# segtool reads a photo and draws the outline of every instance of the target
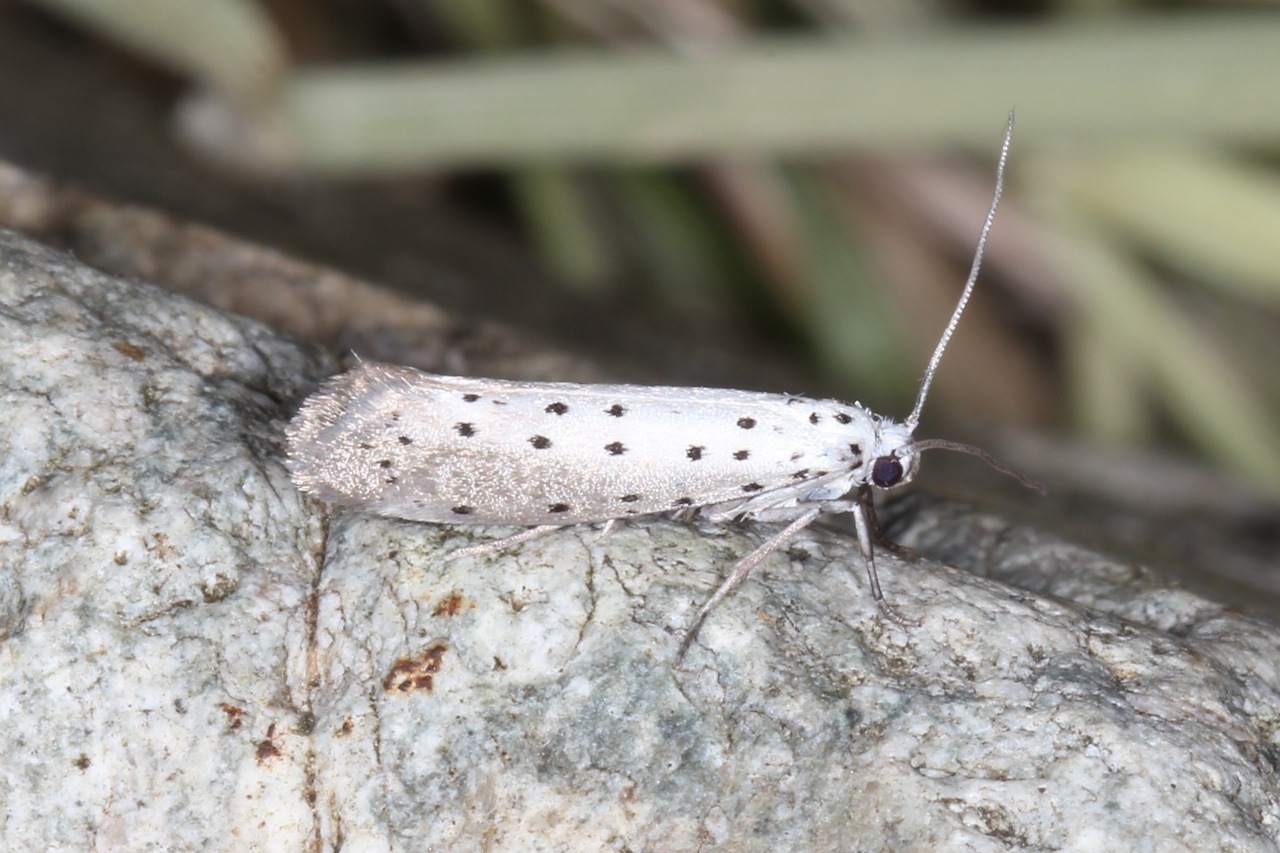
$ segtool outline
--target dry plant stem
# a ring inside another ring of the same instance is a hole
[[[963,34],[934,33],[873,40],[751,41],[707,55],[549,51],[477,62],[311,69],[295,73],[284,89],[278,118],[287,129],[298,169],[371,173],[396,169],[527,162],[530,158],[673,161],[710,156],[795,154],[855,146],[980,145],[986,140],[991,105],[1041,103],[1044,90],[1072,93],[1035,114],[1037,136],[1103,137],[1120,133],[1192,134],[1240,141],[1273,138],[1280,130],[1280,112],[1256,108],[1271,101],[1264,84],[1280,73],[1280,22],[1224,16],[1183,20],[1135,21],[1100,32],[1092,27],[967,29]],[[1188,96],[1185,81],[1200,76],[1219,81],[1212,100]],[[227,146],[224,156],[254,156]]]

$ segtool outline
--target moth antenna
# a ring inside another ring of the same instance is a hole
[[[975,285],[988,237],[1002,192],[1005,166],[1011,142],[1014,124],[1014,112],[1010,110],[1005,134],[998,163],[994,194],[980,234],[970,272],[961,296],[949,322],[939,340],[926,369],[913,410],[903,423],[913,432],[918,423],[926,397],[941,358],[957,326]]]
[[[913,448],[918,451],[933,449],[944,449],[956,451],[975,456],[986,462],[990,467],[1015,479],[1022,485],[1045,495],[1048,491],[1046,487],[1020,470],[999,460],[983,449],[962,443],[941,439],[927,439],[913,442]]]

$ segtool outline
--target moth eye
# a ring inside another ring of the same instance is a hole
[[[893,456],[884,456],[877,459],[873,466],[871,480],[877,486],[883,488],[889,488],[897,484],[901,479],[904,472],[901,463]]]

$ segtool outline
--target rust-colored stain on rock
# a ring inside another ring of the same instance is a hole
[[[255,752],[256,757],[259,763],[263,763],[271,759],[280,757],[282,751],[269,739],[259,743]]]
[[[221,708],[228,720],[229,729],[236,730],[242,726],[244,719],[247,715],[243,709],[228,703],[222,703]]]
[[[398,659],[384,679],[383,686],[387,692],[404,693],[419,691],[431,692],[434,685],[434,675],[440,671],[447,646],[441,642],[433,645],[417,656]]]
[[[471,606],[459,592],[452,592],[437,604],[433,611],[433,615],[438,616],[452,616],[456,615],[465,607]]]
[[[140,348],[133,344],[125,342],[113,342],[112,347],[130,359],[137,361],[143,361],[146,357],[146,353]]]

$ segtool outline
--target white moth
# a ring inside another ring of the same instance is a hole
[[[719,522],[744,519],[788,524],[738,563],[696,616],[680,649],[681,658],[709,612],[763,559],[825,512],[851,512],[874,599],[893,621],[906,622],[888,606],[876,577],[870,487],[888,489],[911,481],[924,449],[943,447],[976,453],[1000,469],[1016,474],[977,449],[938,440],[917,441],[912,437],[938,363],[971,293],[999,198],[1012,130],[1011,113],[998,167],[996,189],[963,294],[926,370],[914,409],[901,424],[853,403],[725,389],[526,382],[432,375],[407,367],[365,363],[332,380],[305,401],[288,430],[290,466],[295,484],[320,500],[386,516],[424,522],[527,526],[531,529],[508,538],[454,552],[452,557],[502,548],[561,526],[667,513]]]

